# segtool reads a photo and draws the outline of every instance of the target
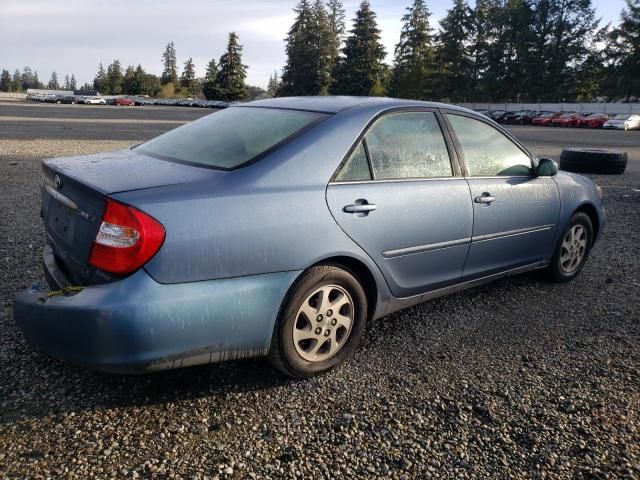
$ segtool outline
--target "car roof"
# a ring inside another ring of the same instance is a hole
[[[396,107],[410,107],[447,108],[476,113],[468,109],[447,104],[433,102],[399,99],[384,97],[331,96],[303,96],[301,97],[282,97],[255,101],[236,105],[243,107],[263,107],[302,110],[329,113],[338,113],[342,111],[356,107],[370,107],[379,106],[379,110],[383,110]]]

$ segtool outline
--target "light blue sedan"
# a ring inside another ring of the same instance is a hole
[[[51,291],[34,286],[17,296],[14,317],[31,344],[61,359],[101,370],[121,372],[152,371],[264,355],[289,376],[308,377],[342,364],[360,343],[365,323],[405,307],[502,277],[536,269],[547,269],[550,278],[565,283],[580,273],[605,222],[600,189],[587,178],[559,171],[551,159],[538,160],[495,122],[472,111],[443,104],[377,98],[313,97],[264,100],[231,107],[169,132],[129,150],[50,160],[43,162],[42,213],[48,242],[42,257]]]

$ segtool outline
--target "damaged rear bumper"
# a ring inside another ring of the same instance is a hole
[[[100,370],[123,373],[154,371],[234,359],[267,355],[278,310],[287,290],[299,272],[285,272],[235,278],[175,284],[160,284],[153,280],[143,268],[130,277],[111,283],[86,287],[78,292],[52,295],[45,289],[34,286],[17,295],[14,306],[14,318],[30,344],[62,360]],[[57,266],[45,252],[45,268],[48,278],[61,278]]]

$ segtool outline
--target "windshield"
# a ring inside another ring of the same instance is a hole
[[[545,113],[543,113],[539,115],[542,118],[546,118],[553,117],[554,114],[549,112]]]
[[[561,118],[571,118],[575,116],[577,114],[573,113],[566,113],[568,114],[564,114],[559,117]]]
[[[253,160],[300,131],[317,123],[326,118],[327,114],[315,112],[251,107],[232,107],[225,110],[214,113],[152,139],[135,148],[142,153],[162,159],[199,165],[227,170],[237,168],[244,164]]]
[[[629,117],[629,115],[625,114],[617,114],[614,118],[614,119],[619,120],[627,120]]]

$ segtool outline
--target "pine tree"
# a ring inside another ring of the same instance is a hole
[[[472,11],[465,0],[454,0],[454,5],[440,23],[441,30],[438,36],[438,44],[436,56],[440,83],[438,90],[438,98],[446,98],[452,101],[464,101],[472,98],[470,91],[473,84],[473,67],[470,40],[473,36],[473,22]]]
[[[76,91],[77,89],[77,82],[74,74],[72,72],[70,80],[70,90]]]
[[[276,72],[275,70],[272,76],[270,76],[267,88],[267,94],[272,97],[276,97],[280,86],[280,82],[278,74],[277,70]]]
[[[418,99],[430,98],[433,94],[433,87],[429,79],[429,75],[434,69],[434,55],[433,40],[429,21],[430,13],[424,0],[414,0],[412,6],[407,8],[407,13],[402,17],[403,26],[401,31],[400,40],[396,47],[392,84],[391,89],[392,95],[399,97]]]
[[[208,64],[206,69],[203,87],[203,93],[206,99],[211,100],[220,98],[220,88],[218,82],[218,68],[214,58]]]
[[[12,90],[11,79],[11,75],[9,71],[5,69],[3,69],[1,74],[0,77],[0,90],[4,92],[11,92]]]
[[[42,83],[43,82],[40,82],[37,71],[34,71],[33,74],[33,88],[40,89],[41,89],[44,87]]]
[[[108,82],[106,73],[102,63],[100,61],[98,71],[93,81],[93,89],[99,92],[104,94],[108,93]]]
[[[35,77],[30,67],[25,66],[21,75],[22,90],[26,91],[27,89],[34,88],[38,88],[38,84],[37,77]]]
[[[18,92],[22,91],[22,81],[20,72],[17,68],[14,72],[12,80],[12,91],[14,92]]]
[[[116,58],[112,64],[108,66],[106,75],[107,79],[107,87],[109,95],[117,95],[123,93],[123,77],[122,68],[120,62]]]
[[[386,67],[383,63],[386,54],[380,39],[380,31],[377,26],[375,13],[370,9],[369,1],[363,0],[355,16],[353,26],[343,48],[343,55],[337,65],[332,86],[332,93],[350,95],[378,95],[383,94]]]
[[[345,10],[341,0],[329,0],[327,3],[327,9],[329,29],[331,34],[329,49],[329,61],[331,72],[334,70],[339,60],[343,40],[345,31]]]
[[[229,38],[226,52],[221,57],[219,63],[219,70],[217,76],[217,80],[220,90],[220,96],[223,100],[232,101],[236,101],[244,99],[247,95],[247,89],[245,83],[246,73],[247,67],[242,64],[242,46],[238,42],[238,35],[234,32],[230,32]]]
[[[181,86],[189,92],[189,94],[195,94],[196,78],[195,70],[195,66],[191,57],[184,63],[184,69],[180,81]]]
[[[163,71],[161,77],[161,82],[163,86],[169,83],[176,85],[178,81],[177,66],[177,62],[176,53],[173,41],[172,41],[167,44],[167,46],[162,56],[163,60]]]
[[[612,55],[612,59],[614,63],[614,71],[618,76],[619,93],[625,100],[629,100],[630,96],[640,97],[640,0],[626,0],[626,7],[621,14],[621,22],[618,28],[614,29],[610,36],[613,44]]]
[[[126,69],[122,81],[122,93],[131,95],[135,95],[139,94],[139,90],[138,79],[136,76],[136,72],[135,68],[130,64]]]
[[[332,72],[333,68],[332,59],[334,40],[334,35],[331,29],[329,21],[325,7],[321,0],[316,0],[312,10],[311,44],[315,63],[313,72],[315,76],[310,94],[319,95],[327,95],[332,81]]]
[[[68,72],[65,76],[64,80],[64,84],[63,89],[65,90],[69,90],[70,88],[70,78]]]
[[[55,71],[53,71],[47,86],[48,89],[57,90],[61,89],[60,88],[58,81],[57,75]]]
[[[316,65],[314,41],[311,37],[314,26],[314,13],[309,0],[301,0],[294,9],[296,17],[287,35],[285,49],[287,61],[283,69],[280,88],[278,95],[284,96],[311,95],[316,85]]]

